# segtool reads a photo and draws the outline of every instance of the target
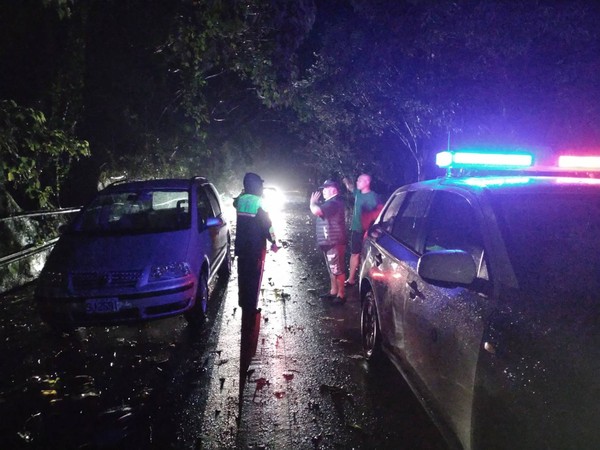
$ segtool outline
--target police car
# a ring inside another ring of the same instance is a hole
[[[404,186],[395,191],[367,235],[363,249],[360,276],[362,345],[367,359],[374,360],[384,355],[396,365],[443,433],[451,447],[470,449],[572,449],[600,448],[600,240],[600,179],[593,178],[600,165],[600,157],[586,155],[560,156],[556,165],[539,167],[534,154],[477,152],[472,149],[437,154],[437,165],[448,170],[445,177]]]

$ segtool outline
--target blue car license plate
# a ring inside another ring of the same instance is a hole
[[[87,299],[85,305],[87,314],[96,314],[113,313],[118,312],[119,308],[119,303],[117,298],[104,298],[100,299]]]

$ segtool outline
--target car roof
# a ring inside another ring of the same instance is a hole
[[[467,191],[477,196],[485,192],[499,194],[537,192],[580,192],[584,191],[600,193],[600,179],[563,176],[533,176],[526,174],[522,175],[502,176],[479,176],[457,177],[447,177],[415,183],[408,186],[408,190],[427,188],[439,190],[454,189]],[[406,189],[401,188],[397,191]]]
[[[180,179],[171,178],[133,181],[125,182],[119,182],[110,185],[102,192],[123,192],[133,190],[160,189],[189,189],[196,180],[201,184],[207,184],[208,182],[204,177],[195,177],[194,178]]]

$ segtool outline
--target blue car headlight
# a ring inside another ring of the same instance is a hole
[[[187,276],[191,273],[188,263],[182,262],[175,262],[171,263],[152,266],[150,271],[149,282],[168,280],[180,278]]]

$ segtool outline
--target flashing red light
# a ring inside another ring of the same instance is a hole
[[[568,169],[596,170],[600,170],[600,156],[584,156],[564,155],[559,157],[558,162],[558,167]]]

